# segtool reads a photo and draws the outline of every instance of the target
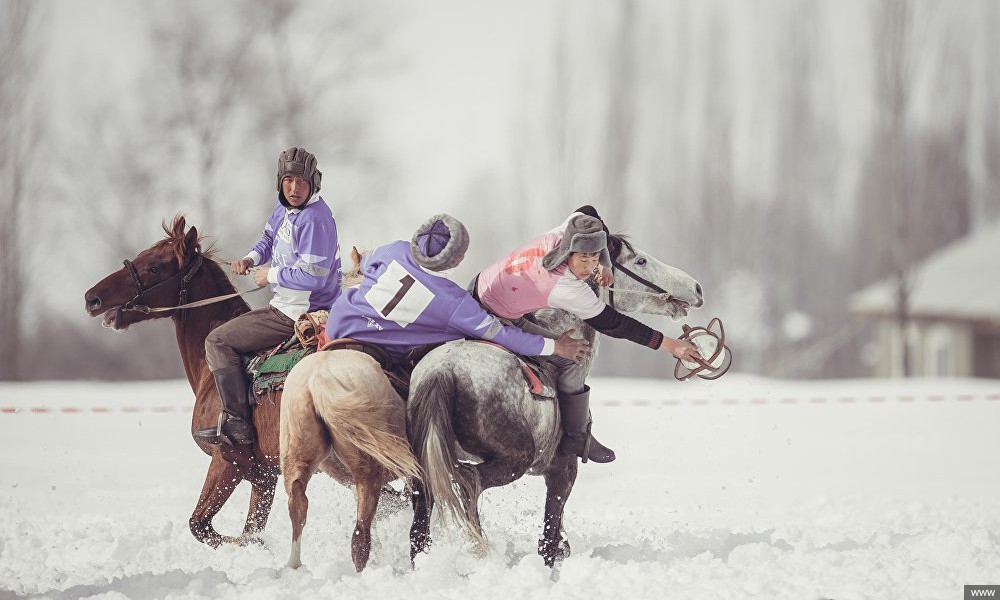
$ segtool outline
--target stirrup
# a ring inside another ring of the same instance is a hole
[[[223,435],[222,428],[226,415],[225,411],[220,413],[216,427],[207,428],[196,430],[192,435],[196,441],[201,441],[213,445],[218,445],[222,443],[224,438],[228,441],[231,441]]]
[[[228,415],[223,411],[220,414],[216,427],[208,428],[197,430],[192,434],[196,441],[201,441],[213,445],[218,445],[225,443],[234,447],[251,444],[255,441],[255,436],[247,442],[239,443],[223,430]]]

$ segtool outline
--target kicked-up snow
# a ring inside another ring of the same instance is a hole
[[[209,462],[188,437],[191,393],[185,382],[0,384],[0,600],[20,598],[183,599],[376,598],[509,600],[513,598],[621,598],[962,599],[964,584],[1000,584],[1000,382],[983,380],[784,382],[730,374],[718,382],[594,379],[594,433],[619,454],[611,465],[584,464],[566,510],[565,527],[573,553],[553,571],[545,568],[535,550],[542,522],[543,481],[533,476],[484,494],[480,513],[493,550],[481,557],[455,528],[435,520],[433,548],[411,567],[408,552],[409,506],[384,507],[374,528],[375,546],[367,570],[355,573],[348,546],[356,515],[353,493],[321,475],[312,479],[301,570],[285,569],[291,532],[281,482],[262,546],[210,548],[194,541],[187,524]],[[241,530],[249,500],[248,485],[243,484],[215,521],[220,533],[236,535]]]

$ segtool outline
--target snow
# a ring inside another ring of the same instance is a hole
[[[595,433],[619,453],[612,465],[584,465],[566,510],[565,526],[574,553],[551,572],[536,554],[545,485],[535,476],[485,493],[480,511],[493,552],[478,557],[455,528],[434,524],[435,544],[411,569],[408,556],[409,507],[385,512],[374,527],[375,547],[367,570],[355,574],[348,547],[355,515],[353,493],[321,475],[312,480],[301,570],[285,569],[291,532],[281,483],[262,546],[210,548],[195,541],[186,526],[209,461],[188,438],[190,393],[186,382],[0,384],[0,598],[248,598],[375,597],[508,599],[513,598],[961,598],[963,584],[1000,584],[1000,454],[994,425],[1000,420],[1000,380],[876,380],[805,382],[775,381],[731,373],[717,382],[594,378]],[[249,495],[244,483],[215,521],[220,532],[234,534],[241,530]]]

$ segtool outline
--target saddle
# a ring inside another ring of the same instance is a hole
[[[326,340],[326,324],[328,317],[328,311],[318,311],[311,313],[303,313],[296,322],[293,336],[275,347],[244,356],[244,366],[250,382],[250,405],[256,405],[264,397],[272,399],[274,393],[283,390],[284,384],[289,372],[301,359],[317,350]]]
[[[535,357],[527,357],[511,353],[518,361],[523,376],[533,396],[540,400],[556,398],[556,370],[554,366]],[[468,339],[468,341],[490,345],[509,351],[500,344],[480,339]]]
[[[363,342],[350,338],[342,338],[326,342],[319,351],[335,351],[345,349],[364,353],[374,358],[393,387],[405,402],[408,397],[410,378],[415,361],[408,360],[401,364],[396,361],[381,347],[373,344]]]

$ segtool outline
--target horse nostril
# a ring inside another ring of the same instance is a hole
[[[703,298],[703,293],[702,288],[700,284],[696,284],[695,291],[699,298]]]
[[[99,309],[103,303],[99,297],[95,297],[90,299],[87,303],[88,308],[93,311]]]

